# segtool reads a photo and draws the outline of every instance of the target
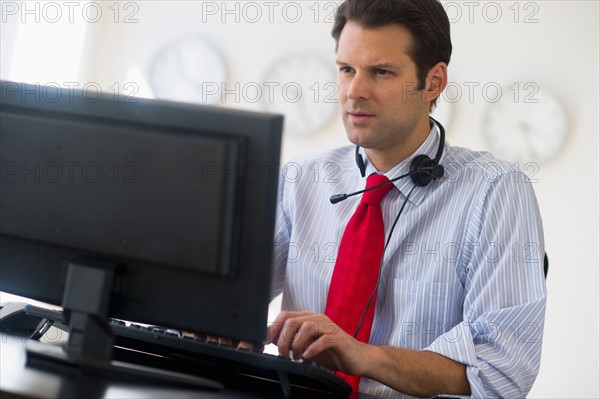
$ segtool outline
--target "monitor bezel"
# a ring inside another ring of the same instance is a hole
[[[245,178],[241,193],[241,210],[240,257],[234,275],[210,275],[117,257],[110,260],[119,262],[123,276],[113,291],[108,313],[110,317],[138,322],[165,326],[260,343],[266,338],[268,304],[270,299],[271,273],[276,202],[283,123],[283,116],[217,107],[146,99],[128,99],[134,102],[115,101],[110,92],[92,101],[81,91],[63,88],[60,96],[53,95],[55,88],[40,85],[1,81],[1,104],[4,109],[17,108],[26,113],[55,115],[60,117],[73,116],[80,118],[109,121],[116,124],[128,124],[201,134],[206,133],[238,136],[246,141],[246,166],[259,170],[261,178]],[[57,245],[8,236],[0,233],[3,254],[0,258],[0,290],[57,305],[61,305],[69,263],[84,257],[100,258],[97,253],[79,248],[57,248]],[[18,261],[6,251],[15,247],[21,252],[32,246],[38,251],[51,251],[70,254],[58,260],[34,262],[33,273],[10,273],[32,262],[25,260]],[[258,257],[243,252],[257,249]]]

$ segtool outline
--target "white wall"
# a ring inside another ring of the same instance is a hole
[[[468,97],[468,82],[476,82],[480,88],[489,82],[508,87],[516,82],[532,82],[547,87],[557,94],[566,106],[570,120],[569,138],[557,158],[541,166],[535,186],[544,222],[547,249],[551,262],[548,283],[549,296],[541,371],[530,397],[599,397],[599,251],[599,72],[599,1],[444,2],[452,19],[454,51],[450,69],[450,80],[464,88],[463,97],[454,105],[448,140],[453,144],[479,149],[488,149],[481,135],[483,113],[489,104],[477,89],[471,102]],[[313,53],[329,60],[333,69],[333,41],[329,36],[330,24],[324,21],[334,2],[301,1],[294,4],[301,6],[302,16],[297,23],[293,23],[296,7],[284,9],[288,2],[257,3],[264,16],[258,23],[249,23],[256,14],[243,13],[244,2],[213,2],[187,1],[139,1],[118,3],[120,13],[118,23],[109,2],[103,3],[104,14],[97,23],[87,23],[81,70],[71,76],[82,83],[95,82],[106,90],[117,82],[122,87],[130,79],[128,68],[135,65],[144,75],[158,49],[181,34],[196,34],[218,47],[226,60],[230,88],[236,83],[261,82],[270,63],[280,56],[297,52]],[[327,126],[311,135],[285,138],[284,159],[319,149],[345,144],[345,133],[336,117]],[[59,61],[69,41],[48,41],[58,24],[46,24],[49,34],[28,45],[27,52],[34,54],[53,45],[58,56],[32,60],[39,75],[34,72],[30,79],[45,82],[47,66]],[[24,18],[4,13],[7,1],[3,1],[1,76],[6,80],[20,75],[6,60],[14,55],[14,18]],[[236,104],[230,97],[225,105],[260,110],[260,104],[244,103]],[[229,10],[239,9],[239,22],[235,22],[236,14],[223,14],[225,7]],[[131,12],[136,22],[127,24],[122,21]],[[43,24],[43,16],[39,24],[27,17],[25,26]],[[494,23],[496,9],[503,11],[499,21]],[[218,12],[213,16],[202,12],[216,8]],[[314,22],[315,10],[319,10],[319,22]],[[73,18],[81,20],[81,12],[75,13]],[[516,22],[515,9],[520,11]]]

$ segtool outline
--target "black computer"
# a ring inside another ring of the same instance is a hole
[[[114,344],[178,359],[207,361],[248,374],[260,369],[259,376],[295,377],[310,385],[312,380],[319,381],[313,388],[341,394],[350,393],[344,382],[326,370],[307,364],[298,364],[275,357],[278,366],[252,352],[237,353],[235,349],[202,345],[195,339],[174,337],[172,331],[189,331],[261,344],[266,337],[273,250],[273,237],[283,120],[282,116],[223,108],[136,98],[125,102],[103,92],[90,97],[85,91],[36,84],[2,81],[0,111],[0,290],[64,307],[57,319],[69,327],[69,343],[58,355],[34,345],[27,354],[32,360],[63,361],[83,366],[112,364]],[[142,329],[130,322],[169,328]]]

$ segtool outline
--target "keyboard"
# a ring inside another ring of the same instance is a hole
[[[317,394],[316,397],[326,396],[348,397],[351,393],[351,388],[344,380],[327,369],[313,362],[301,361],[293,361],[286,357],[269,354],[259,351],[240,349],[185,335],[180,335],[178,331],[152,326],[144,326],[137,324],[128,324],[119,320],[111,320],[110,326],[115,336],[115,346],[147,353],[178,359],[183,359],[213,368],[220,368],[226,371],[270,381],[280,384],[285,396],[289,396],[296,391],[305,393],[311,391]]]

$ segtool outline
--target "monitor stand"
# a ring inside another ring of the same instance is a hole
[[[198,387],[203,389],[220,390],[224,387],[217,381],[196,376],[129,363],[113,361],[114,338],[107,321],[110,300],[117,277],[117,263],[86,259],[81,259],[69,264],[66,284],[62,302],[63,310],[62,317],[70,329],[68,340],[64,347],[30,340],[27,345],[27,366],[55,370],[57,363],[78,368],[88,373],[106,376],[112,379],[123,379],[127,381],[137,381]]]

